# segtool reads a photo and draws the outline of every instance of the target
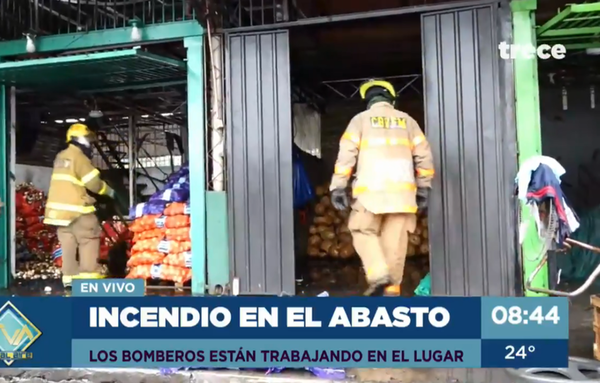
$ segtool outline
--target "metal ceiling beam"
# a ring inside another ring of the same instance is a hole
[[[142,28],[142,40],[138,42],[131,42],[131,28],[127,27],[60,35],[43,36],[35,38],[36,53],[48,53],[68,50],[72,51],[93,48],[98,49],[110,47],[122,47],[181,40],[187,37],[202,36],[205,30],[194,20],[147,25]],[[0,42],[0,57],[5,57],[26,55],[26,39]]]
[[[450,9],[485,6],[491,4],[496,4],[503,0],[474,0],[472,1],[452,1],[444,3],[430,4],[372,11],[360,12],[328,16],[314,17],[288,22],[284,22],[273,24],[249,26],[249,27],[224,28],[217,31],[219,33],[225,32],[227,33],[250,32],[314,25],[357,20],[369,19],[410,14],[441,11]]]

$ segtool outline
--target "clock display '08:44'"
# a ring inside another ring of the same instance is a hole
[[[518,306],[504,307],[506,306],[495,306],[491,312],[491,318],[494,323],[498,325],[502,325],[506,324],[515,325],[538,324],[551,323],[555,325],[559,323],[560,319],[557,306],[552,306],[549,310],[544,312],[543,306],[538,306],[532,311],[525,310]]]

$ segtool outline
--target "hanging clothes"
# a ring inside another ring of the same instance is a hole
[[[567,172],[562,165],[552,157],[544,156],[535,156],[525,161],[519,169],[515,182],[518,188],[518,198],[522,201],[526,202],[528,189],[533,172],[536,171],[541,164],[548,166],[554,174],[559,184],[561,183],[561,176]]]
[[[531,175],[526,194],[527,203],[539,205],[551,199],[558,215],[559,223],[557,240],[561,245],[565,239],[579,227],[579,219],[567,202],[563,192],[560,186],[560,180],[553,169],[548,164],[540,163],[535,171]]]

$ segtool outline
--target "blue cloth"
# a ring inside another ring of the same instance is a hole
[[[314,199],[315,195],[311,184],[300,155],[298,147],[294,145],[293,150],[293,188],[294,208],[299,209],[305,207],[308,203]]]
[[[526,195],[532,174],[542,164],[550,168],[560,184],[560,177],[566,173],[566,171],[558,161],[553,158],[546,156],[535,156],[525,161],[521,166],[516,177],[515,182],[518,187],[518,197],[521,201],[525,201],[527,199]]]
[[[551,199],[558,214],[559,221],[558,238],[558,242],[562,244],[565,238],[571,234],[566,211],[569,208],[559,182],[553,170],[550,166],[541,163],[536,170],[532,174],[528,189],[526,194],[528,203],[533,202],[540,204]]]

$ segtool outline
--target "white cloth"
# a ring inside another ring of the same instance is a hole
[[[561,183],[560,177],[566,173],[566,171],[562,165],[552,157],[544,156],[535,156],[525,161],[519,170],[515,180],[518,188],[518,197],[522,202],[527,200],[526,196],[532,173],[542,164],[547,165],[554,173],[559,183]]]
[[[563,198],[563,204],[565,208],[565,214],[567,219],[567,223],[571,232],[575,232],[580,226],[580,224],[576,217],[571,208]]]

